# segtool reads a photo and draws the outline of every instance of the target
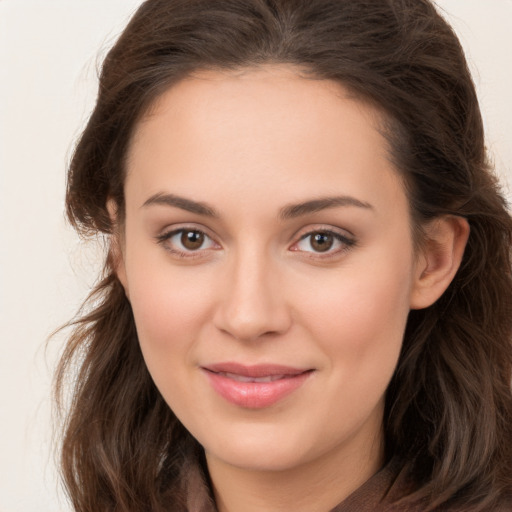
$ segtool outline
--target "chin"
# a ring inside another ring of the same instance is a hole
[[[238,468],[250,471],[263,472],[283,471],[292,469],[310,461],[316,456],[307,449],[308,443],[307,435],[294,434],[266,426],[270,428],[252,429],[241,429],[246,431],[235,435],[228,433],[215,441],[203,444],[206,454],[207,460],[212,458]]]
[[[280,471],[300,464],[301,455],[297,447],[304,446],[304,442],[300,442],[295,436],[284,436],[280,430],[264,428],[241,428],[236,432],[224,430],[220,436],[216,436],[216,439],[205,439],[204,443],[199,440],[205,450],[207,459],[214,458],[227,464],[243,469],[257,471]]]
[[[255,449],[242,449],[234,448],[228,451],[211,452],[206,449],[206,456],[207,460],[214,458],[224,463],[245,471],[258,472],[277,472],[289,470],[299,466],[305,462],[295,448],[292,452],[282,450],[276,451],[273,446],[267,446],[265,450],[261,448]]]

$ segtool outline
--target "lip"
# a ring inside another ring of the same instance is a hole
[[[227,401],[242,408],[259,409],[271,406],[302,386],[312,373],[314,369],[304,369],[272,364],[247,365],[231,362],[213,364],[201,367],[214,390]]]

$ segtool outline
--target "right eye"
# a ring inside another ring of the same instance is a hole
[[[207,234],[202,231],[195,228],[180,228],[163,234],[157,237],[158,242],[166,248],[170,252],[181,257],[193,257],[197,256],[203,251],[213,249],[218,249],[219,247]]]

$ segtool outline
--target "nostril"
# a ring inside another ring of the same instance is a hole
[[[230,274],[224,276],[222,288],[219,294],[214,317],[214,322],[217,329],[240,341],[252,341],[281,334],[289,329],[291,320],[287,305],[283,299],[279,285],[278,280],[274,279],[268,262],[268,258],[261,255],[256,258],[253,251],[247,251],[245,257],[238,256],[235,266],[230,268]]]

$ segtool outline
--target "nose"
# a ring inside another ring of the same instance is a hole
[[[265,336],[283,334],[290,328],[291,320],[290,310],[284,297],[283,282],[279,267],[272,260],[269,256],[255,249],[245,251],[228,264],[227,272],[223,275],[222,292],[214,316],[215,327],[240,341],[253,341]]]

